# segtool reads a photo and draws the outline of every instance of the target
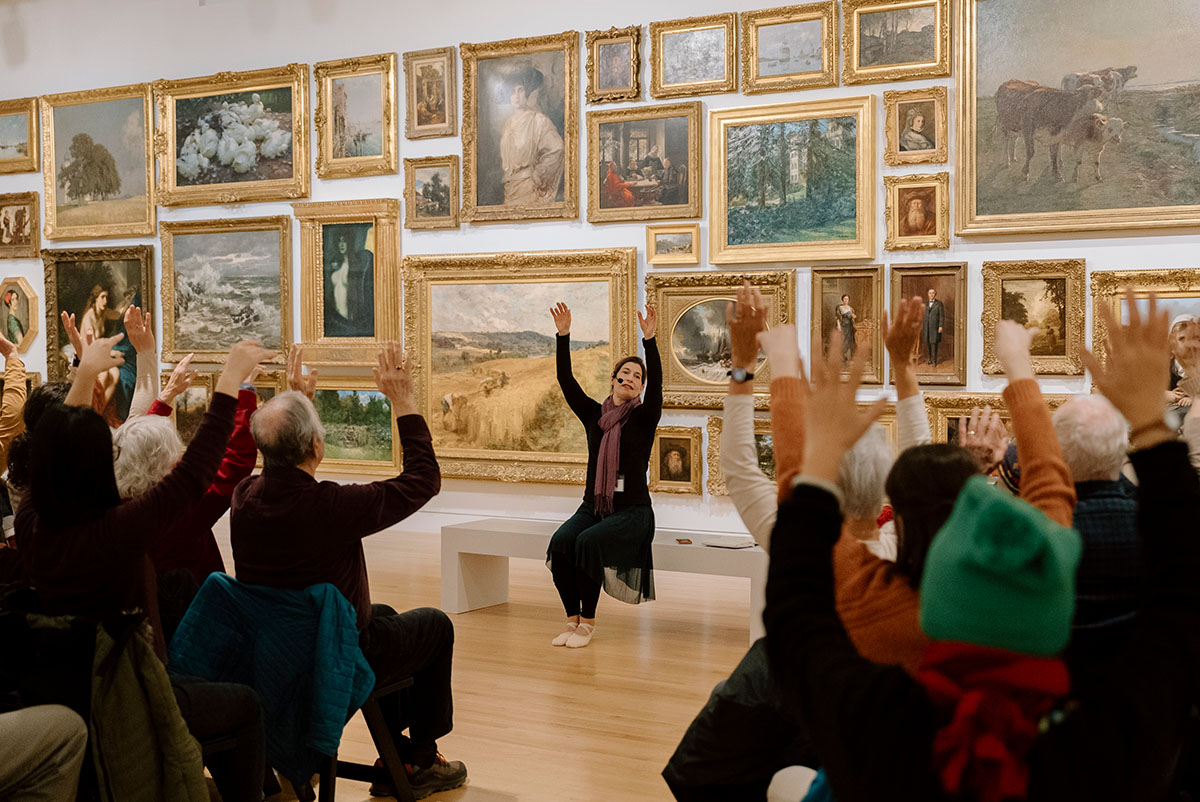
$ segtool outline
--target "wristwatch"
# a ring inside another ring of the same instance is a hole
[[[755,378],[754,373],[748,371],[742,368],[734,368],[731,370],[727,371],[727,375],[736,383],[743,383],[751,381]]]

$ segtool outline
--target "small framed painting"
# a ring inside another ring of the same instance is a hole
[[[1011,320],[1038,331],[1031,345],[1034,372],[1038,374],[1069,376],[1085,374],[1078,353],[1084,344],[1086,307],[1086,267],[1083,259],[1031,260],[983,263],[984,307],[982,318],[984,347],[982,371],[990,375],[1002,374],[1003,370],[995,349],[995,324],[1002,319]]]
[[[661,265],[697,265],[700,260],[700,224],[679,225],[648,226],[646,230],[647,236],[646,260],[648,264]]]
[[[821,2],[770,9],[741,12],[741,32],[742,92],[747,95],[837,86],[837,67],[835,3],[831,0]]]
[[[0,259],[23,258],[37,258],[40,246],[39,205],[40,201],[36,192],[0,194]]]
[[[1188,318],[1200,320],[1200,268],[1176,268],[1171,269],[1131,270],[1096,272],[1091,275],[1092,317],[1092,352],[1103,362],[1106,358],[1105,345],[1108,339],[1107,323],[1098,310],[1106,305],[1118,320],[1127,324],[1129,317],[1129,305],[1124,293],[1126,287],[1132,287],[1135,297],[1134,303],[1143,315],[1148,312],[1148,299],[1151,292],[1157,296],[1157,309],[1166,311],[1172,324],[1172,334],[1179,334],[1175,327]],[[1181,376],[1176,361],[1171,362],[1173,381]]]
[[[940,443],[958,444],[962,418],[969,418],[974,408],[983,409],[990,406],[993,412],[998,413],[1006,429],[1012,433],[1011,416],[1001,393],[924,393],[933,442]],[[1051,411],[1055,411],[1074,396],[1069,394],[1044,394],[1042,398]]]
[[[39,154],[38,148],[37,97],[0,101],[0,174],[31,172],[36,172],[39,168],[38,158]]]
[[[878,384],[882,382],[883,370],[883,345],[879,322],[884,303],[882,265],[866,265],[846,268],[812,268],[812,330],[814,337],[819,335],[823,351],[827,351],[833,333],[838,330],[842,335],[841,357],[844,371],[848,375],[850,365],[859,353],[866,352],[863,384]]]
[[[190,386],[177,396],[173,403],[171,416],[181,440],[185,446],[189,444],[197,431],[210,404],[214,386],[214,375],[210,373],[197,373]],[[171,375],[171,371],[163,371],[160,378],[160,387],[165,387]]]
[[[26,353],[39,332],[38,298],[28,281],[22,276],[11,276],[0,281],[0,329],[5,337],[16,346],[18,353]]]
[[[317,89],[317,105],[314,120],[318,138],[316,172],[320,178],[331,179],[389,174],[397,172],[396,93],[396,66],[394,52],[379,55],[324,62],[314,65],[314,77]]]
[[[655,98],[669,98],[731,92],[736,91],[736,15],[731,13],[649,23],[649,31],[651,42],[651,96]]]
[[[884,92],[885,118],[885,163],[892,166],[931,163],[946,163],[948,156],[947,92],[945,87],[937,86],[925,89]]]
[[[403,53],[405,80],[406,114],[406,138],[413,139],[452,136],[457,135],[457,104],[456,79],[457,67],[454,46]]]
[[[920,175],[885,176],[885,216],[887,224],[886,250],[902,250],[947,249],[949,245],[949,210],[948,173]]]
[[[848,85],[923,78],[948,77],[951,73],[950,0],[843,0],[842,46],[843,50],[843,83]]]
[[[320,472],[395,476],[401,472],[401,453],[396,423],[389,400],[368,377],[320,377],[313,402],[325,430],[325,456],[320,466]]]
[[[279,394],[287,390],[287,383],[285,371],[276,370],[260,372],[253,380],[259,408]]]
[[[641,100],[640,70],[640,53],[641,25],[622,28],[611,28],[606,31],[588,31],[585,35],[585,44],[587,52],[586,69],[587,78],[585,91],[587,103],[605,103],[625,101]]]
[[[715,496],[728,496],[728,489],[720,465],[720,447],[723,425],[722,416],[713,415],[707,419],[707,453],[706,458],[708,475],[706,485],[708,493]],[[754,420],[754,437],[759,470],[773,482],[776,478],[776,466],[773,437],[770,418],[766,414],[758,413]]]
[[[659,426],[656,431],[651,453],[649,487],[652,492],[663,492],[701,495],[702,491],[701,433],[700,427]]]
[[[916,360],[917,379],[920,384],[943,385],[964,385],[966,381],[966,363],[968,304],[965,263],[929,264],[892,265],[890,269],[891,293],[891,310],[897,310],[903,301],[919,296],[923,305],[921,331]]]
[[[405,174],[405,228],[413,230],[457,229],[459,224],[459,157],[454,155],[404,160]]]

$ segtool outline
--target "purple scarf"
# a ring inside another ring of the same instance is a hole
[[[634,409],[641,404],[641,397],[636,397],[618,406],[613,402],[611,393],[603,403],[598,423],[603,433],[599,447],[594,486],[594,513],[602,518],[613,513],[613,500],[617,482],[617,475],[620,456],[620,444],[621,428]]]

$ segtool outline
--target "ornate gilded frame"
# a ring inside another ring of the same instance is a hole
[[[405,210],[404,228],[411,230],[432,230],[455,229],[460,228],[460,161],[458,155],[449,155],[420,158],[404,158],[405,180],[404,184]],[[450,215],[444,218],[422,218],[417,216],[417,208],[415,174],[419,168],[445,166],[449,169]]]
[[[317,133],[316,174],[323,179],[333,179],[391,174],[398,172],[398,158],[396,107],[396,61],[395,52],[377,55],[323,62],[314,65],[313,71],[317,92],[317,103],[313,121]],[[382,153],[378,156],[345,157],[335,158],[333,152],[332,82],[337,79],[360,77],[377,73],[381,75],[382,115]]]
[[[649,33],[651,44],[651,73],[650,96],[657,99],[662,99],[733,92],[737,90],[737,36],[736,13],[726,13],[649,23]],[[724,51],[725,75],[722,79],[714,81],[698,81],[667,85],[664,78],[664,36],[715,28],[723,28],[725,32],[725,46]]]
[[[388,462],[381,461],[325,457],[318,468],[319,473],[350,474],[356,475],[395,476],[401,473],[403,450],[400,443],[396,415],[391,413],[392,457]],[[380,392],[370,377],[340,376],[320,376],[317,382],[317,392],[324,390],[372,391]]]
[[[628,222],[664,219],[695,218],[702,214],[702,153],[701,102],[694,101],[682,103],[611,110],[592,111],[587,113],[588,167],[588,202],[587,215],[589,223]],[[688,200],[683,204],[635,207],[601,208],[600,195],[604,188],[602,181],[597,180],[595,171],[601,162],[600,143],[600,126],[613,123],[655,120],[686,117],[688,121]]]
[[[459,43],[463,68],[463,118],[462,219],[468,222],[530,221],[554,219],[574,219],[578,217],[579,205],[578,127],[579,111],[578,88],[578,31],[567,31],[560,34],[483,43]],[[491,205],[482,207],[477,204],[477,119],[476,100],[481,95],[476,85],[478,60],[537,52],[562,52],[564,61],[564,169],[563,202],[537,206]]]
[[[177,404],[180,398],[190,390],[201,389],[205,390],[206,408],[211,402],[215,387],[216,375],[210,372],[197,372],[188,389],[184,393],[177,397],[171,405],[171,411],[169,418],[178,433]],[[160,374],[160,389],[165,387],[173,371],[164,369]],[[190,441],[185,441],[186,446]]]
[[[430,367],[432,360],[431,288],[436,285],[472,283],[497,284],[584,281],[606,282],[609,286],[611,343],[615,353],[637,353],[637,336],[634,312],[637,301],[637,260],[635,247],[588,250],[413,256],[404,259],[404,341],[408,352],[415,360],[413,379],[418,405],[430,421],[436,420],[435,411],[440,411],[440,399],[433,397]],[[586,475],[587,453],[530,452],[475,449],[437,449],[443,477],[496,480],[514,482],[582,483]]]
[[[308,107],[309,77],[308,64],[293,64],[281,67],[239,72],[223,72],[207,76],[175,80],[158,80],[153,85],[154,97],[158,112],[158,126],[154,138],[155,152],[159,160],[158,202],[165,206],[226,204],[283,200],[308,197],[310,186],[309,126]],[[175,105],[177,100],[236,92],[251,92],[289,87],[292,93],[292,177],[258,181],[189,186],[177,186]]]
[[[723,417],[719,415],[709,415],[706,426],[707,438],[706,460],[707,468],[706,487],[708,494],[715,496],[728,496],[728,489],[720,465],[720,444],[723,428]],[[757,413],[754,418],[754,434],[772,434],[771,419],[765,413]]]
[[[1092,320],[1092,337],[1091,352],[1102,362],[1106,360],[1105,344],[1108,338],[1107,325],[1099,310],[1100,306],[1107,306],[1117,319],[1121,320],[1121,304],[1126,286],[1132,287],[1136,298],[1146,298],[1152,291],[1160,298],[1197,298],[1200,305],[1200,268],[1174,268],[1170,269],[1105,271],[1091,273]]]
[[[947,77],[951,75],[951,13],[950,0],[842,0],[843,21],[842,25],[843,83],[849,85],[929,78]],[[863,14],[911,9],[931,5],[935,11],[935,58],[929,61],[906,63],[872,67],[859,67],[860,38],[859,17]]]
[[[19,156],[7,159],[0,159],[0,174],[9,174],[39,171],[38,111],[38,98],[30,97],[0,101],[0,116],[7,116],[25,114],[27,119],[27,139],[29,151],[25,156]]]
[[[890,166],[917,164],[940,164],[948,161],[948,111],[946,86],[935,86],[922,89],[899,91],[888,90],[883,93],[885,112],[885,140],[884,163]],[[902,123],[899,117],[899,106],[904,103],[931,100],[934,105],[933,123],[936,140],[936,147],[927,151],[900,151],[899,146],[899,133]]]
[[[309,364],[342,364],[370,366],[375,364],[380,341],[400,341],[400,270],[399,201],[394,199],[292,203],[293,213],[300,225],[301,283],[301,343],[304,350],[304,361]],[[326,337],[324,321],[325,300],[323,228],[326,224],[371,223],[374,227],[374,337]]]
[[[950,206],[949,195],[949,174],[944,172],[935,174],[918,174],[899,176],[885,176],[885,218],[887,226],[885,250],[912,250],[949,249]],[[934,234],[923,236],[899,236],[899,215],[903,213],[898,200],[901,188],[933,187],[935,191],[935,209],[936,225]]]
[[[650,460],[650,471],[648,489],[652,492],[701,495],[703,491],[703,462],[701,457],[702,443],[701,427],[669,426],[658,426],[655,433]],[[663,479],[661,475],[661,467],[660,442],[663,437],[678,439],[687,439],[689,443],[690,481],[675,481]]]
[[[795,322],[795,275],[793,270],[776,271],[685,273],[653,273],[645,276],[646,303],[658,310],[659,324],[657,342],[663,366],[664,407],[719,409],[727,389],[727,380],[705,381],[686,370],[675,355],[672,340],[674,328],[683,314],[699,303],[715,300],[734,302],[737,290],[746,281],[757,287],[770,302],[769,327]],[[755,372],[754,387],[756,408],[766,408],[770,381],[769,368],[764,363]]]
[[[406,123],[406,138],[412,140],[428,138],[454,136],[458,133],[457,122],[457,113],[458,101],[456,89],[457,63],[454,46],[407,52],[402,55],[405,75]],[[446,121],[440,124],[421,126],[416,122],[416,110],[417,106],[415,76],[422,63],[442,62],[445,79],[446,111]]]
[[[585,36],[585,44],[587,55],[585,67],[586,73],[585,94],[587,103],[594,104],[641,100],[640,65],[641,25],[620,28],[612,27],[606,31],[586,31]],[[597,53],[601,45],[621,43],[627,41],[630,49],[630,79],[628,85],[624,87],[608,89],[600,89],[595,86],[597,77]]]
[[[44,234],[47,239],[65,240],[141,236],[154,235],[156,216],[156,198],[154,180],[154,162],[151,139],[154,123],[150,84],[134,84],[94,90],[45,95],[40,98],[42,150],[42,167],[44,187]],[[144,219],[132,222],[70,226],[59,224],[57,210],[57,178],[55,165],[62,160],[56,152],[54,142],[54,111],[61,107],[87,104],[140,97],[143,103],[145,142],[145,167],[146,189]]]
[[[951,376],[918,370],[917,379],[920,384],[960,386],[966,384],[967,339],[966,328],[969,317],[966,274],[967,266],[965,262],[949,263],[891,264],[890,269],[890,307],[893,315],[906,298],[902,296],[902,279],[907,276],[953,276],[955,285],[955,310],[953,332],[955,345],[954,372]],[[896,381],[893,375],[890,381]]]
[[[75,249],[43,249],[41,253],[44,269],[44,310],[46,326],[47,376],[49,381],[67,381],[67,366],[61,363],[57,358],[61,345],[58,332],[59,318],[57,280],[56,270],[60,262],[101,261],[138,261],[140,265],[140,292],[144,306],[143,311],[154,315],[154,271],[153,248],[148,245]]]
[[[948,427],[951,420],[970,416],[973,407],[983,408],[990,405],[993,411],[999,413],[1006,427],[1010,427],[1011,421],[1010,415],[1002,393],[946,393],[928,392],[924,394],[933,443],[948,443]],[[1055,410],[1075,396],[1068,394],[1045,394],[1042,398],[1051,410]]]
[[[869,260],[875,257],[876,144],[875,140],[874,97],[869,96],[800,102],[766,106],[717,109],[709,111],[710,262],[716,264],[835,260]],[[727,191],[728,128],[740,125],[779,123],[845,116],[856,117],[856,236],[854,240],[837,240],[741,245],[728,245],[728,204]]]
[[[884,265],[878,264],[831,268],[812,268],[810,336],[819,337],[823,330],[822,281],[826,279],[869,278],[873,281],[871,291],[875,306],[875,315],[869,315],[861,314],[855,327],[872,326],[872,352],[870,361],[864,366],[863,384],[882,384],[885,355],[882,334],[877,316],[886,308],[883,287]]]
[[[0,259],[37,258],[39,253],[41,241],[40,206],[40,199],[35,191],[34,192],[16,193],[0,194],[0,208],[9,205],[25,205],[29,218],[30,232],[31,236],[29,245],[24,246],[16,245],[0,245]]]
[[[175,333],[176,314],[175,292],[174,237],[178,235],[214,234],[255,231],[276,231],[279,237],[280,269],[281,340],[278,353],[271,363],[284,364],[292,341],[291,294],[291,218],[286,216],[167,222],[160,224],[162,275],[161,281],[162,315],[162,362],[178,362],[189,353],[194,353],[197,363],[224,363],[228,352],[224,350],[205,350],[185,351],[177,349]]]
[[[741,92],[748,95],[837,86],[836,5],[832,0],[777,8],[741,12],[740,16],[741,30]],[[818,19],[822,25],[822,68],[816,71],[768,76],[761,76],[758,71],[758,28],[773,25],[800,22]]]
[[[647,264],[659,266],[676,265],[698,265],[700,261],[700,252],[701,244],[699,223],[691,224],[646,226],[646,260]],[[692,238],[692,247],[691,252],[683,254],[659,254],[657,250],[657,234],[688,233]]]
[[[39,331],[39,313],[37,309],[38,297],[27,279],[22,276],[10,276],[0,280],[0,304],[6,291],[11,287],[15,287],[25,295],[29,308],[29,327],[19,342],[14,343],[19,354],[26,353],[34,341]],[[4,336],[8,336],[5,331]]]
[[[1069,376],[1084,375],[1084,369],[1078,354],[1085,341],[1086,293],[1086,268],[1084,259],[1057,260],[985,261],[982,267],[984,308],[982,317],[984,349],[982,367],[983,373],[992,375],[1001,374],[1003,370],[995,349],[995,326],[1001,318],[1002,284],[1004,280],[1066,278],[1067,299],[1066,306],[1065,356],[1032,356],[1035,374]]]

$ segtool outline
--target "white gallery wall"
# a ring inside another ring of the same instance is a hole
[[[577,30],[582,31],[639,24],[643,25],[643,102],[580,107],[580,131],[586,137],[585,111],[649,105],[648,39],[645,28],[649,22],[777,5],[716,0],[607,0],[602,3],[498,0],[173,0],[0,0],[0,99],[4,99],[284,65],[431,48]],[[1197,231],[1177,229],[1158,233],[1058,237],[952,238],[949,250],[893,253],[882,250],[885,234],[882,175],[954,171],[955,139],[951,136],[950,164],[889,168],[883,167],[883,90],[950,86],[950,127],[955,129],[956,80],[952,78],[803,91],[749,97],[734,93],[699,97],[705,111],[703,208],[709,212],[707,112],[711,109],[868,95],[876,96],[876,263],[968,262],[967,385],[962,391],[998,392],[1004,381],[981,374],[982,263],[986,260],[1085,258],[1089,275],[1100,270],[1200,267]],[[644,224],[593,225],[586,222],[586,142],[579,142],[581,215],[580,220],[511,224],[467,225],[453,231],[402,232],[401,255],[637,246],[639,253],[639,289],[646,275]],[[426,523],[489,515],[562,518],[577,506],[581,487],[448,480],[428,509],[445,515],[425,516]],[[726,531],[743,530],[728,498],[657,495],[654,501],[659,526]],[[343,200],[403,196],[403,169],[397,175],[325,181],[312,177],[311,200]],[[159,222],[291,214],[289,202],[158,209]],[[398,102],[400,158],[463,153],[459,137],[410,141],[403,138],[403,95]],[[732,266],[734,270],[796,268],[797,322],[806,333],[810,314],[810,268],[804,264]],[[44,299],[41,260],[0,260],[0,276],[23,275]],[[157,289],[162,274],[157,237],[95,241],[42,242],[44,248],[136,244],[154,245]],[[299,335],[299,225],[293,225],[292,305],[293,337]],[[0,193],[44,190],[40,173],[0,176]],[[661,423],[704,427],[713,410],[667,410]],[[28,370],[46,373],[44,326],[25,357]],[[1047,392],[1087,392],[1086,378],[1044,380]],[[707,264],[707,216],[701,218],[701,266],[678,270],[716,270]],[[581,53],[579,98],[583,98],[585,55]],[[863,399],[894,392],[889,389],[868,389]]]

